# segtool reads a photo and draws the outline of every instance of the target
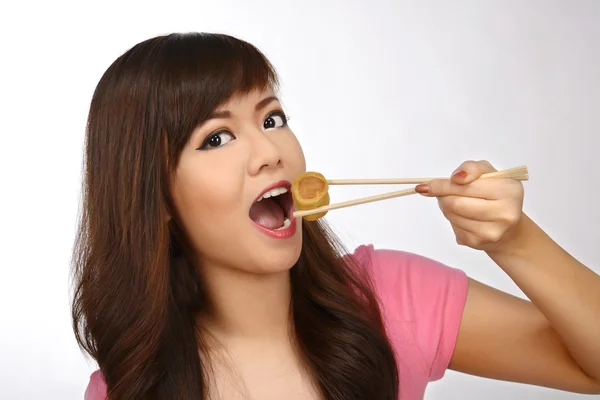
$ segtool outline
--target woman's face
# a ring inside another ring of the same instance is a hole
[[[295,220],[291,215],[293,204],[289,189],[294,178],[306,170],[303,152],[295,136],[287,125],[287,119],[278,100],[272,91],[252,91],[246,95],[236,95],[216,110],[206,122],[194,130],[188,143],[183,150],[172,187],[173,200],[181,223],[203,267],[229,267],[255,273],[277,272],[291,268],[299,258],[302,245],[302,218]]]

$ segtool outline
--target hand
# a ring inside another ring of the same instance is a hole
[[[490,252],[499,250],[511,242],[516,236],[516,228],[523,219],[523,210],[524,189],[521,182],[513,179],[493,178],[477,179],[483,174],[497,171],[488,161],[468,161],[461,164],[449,179],[437,179],[425,184],[416,186],[416,191],[427,197],[436,197],[440,208],[445,216],[449,221],[455,234],[457,243],[476,249]]]

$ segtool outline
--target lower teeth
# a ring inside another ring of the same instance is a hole
[[[276,230],[282,230],[288,228],[291,224],[291,222],[289,218],[285,218],[283,226],[279,228],[275,229]]]

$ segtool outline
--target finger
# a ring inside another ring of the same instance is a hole
[[[470,219],[483,222],[490,222],[502,219],[506,211],[504,202],[492,200],[451,195],[450,196],[438,197],[438,204],[443,214],[447,217],[453,214]]]
[[[456,215],[452,215],[448,219],[452,225],[456,235],[464,235],[466,233],[476,238],[481,242],[498,242],[509,228],[506,224],[499,222],[484,222],[473,220]]]
[[[516,224],[522,216],[522,204],[510,201],[496,200],[486,200],[482,199],[457,196],[438,197],[438,204],[443,214],[447,219],[451,219],[453,215],[481,222],[493,222],[500,223],[506,226],[511,226]]]
[[[454,231],[456,243],[463,246],[471,246],[476,243],[480,241],[479,240],[476,236],[469,232],[462,230],[461,229],[454,226],[452,226],[453,231]]]
[[[472,182],[478,179],[482,174],[493,172],[497,170],[486,160],[481,160],[479,161],[468,161],[464,162],[452,173],[451,177],[451,181],[458,184],[467,184]]]
[[[425,184],[419,185],[414,188],[419,193],[429,197],[435,197],[448,196],[452,195],[493,200],[498,197],[497,183],[495,186],[494,182],[489,182],[490,180],[483,179],[467,185],[454,183],[449,179],[434,179]]]

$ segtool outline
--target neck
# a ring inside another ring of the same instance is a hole
[[[215,334],[232,338],[279,338],[289,336],[290,316],[291,288],[289,271],[284,271],[271,274],[255,274],[231,268],[203,265],[202,270],[202,276],[208,295],[210,306],[207,315],[202,316],[203,325]]]

